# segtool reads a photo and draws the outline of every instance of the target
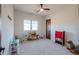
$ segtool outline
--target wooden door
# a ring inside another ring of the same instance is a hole
[[[51,39],[51,19],[47,19],[46,22],[46,37],[47,39]]]

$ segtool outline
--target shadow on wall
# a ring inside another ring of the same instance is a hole
[[[77,44],[78,46],[77,40],[75,34],[76,33],[70,32],[66,32],[65,35],[65,40],[68,41],[72,41],[76,47]]]
[[[73,39],[72,36],[73,36],[72,32],[65,32],[65,40],[68,41],[69,41]]]

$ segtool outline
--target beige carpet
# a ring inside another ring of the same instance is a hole
[[[20,49],[19,54],[22,55],[71,55],[73,53],[71,53],[64,47],[60,45],[55,43],[51,40],[45,39],[39,39],[41,40],[28,41],[21,44],[20,45]]]

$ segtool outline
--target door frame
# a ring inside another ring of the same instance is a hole
[[[50,27],[51,25],[51,19],[46,19],[46,38],[51,39],[51,27],[50,30],[50,38],[47,37],[47,21],[50,21]]]

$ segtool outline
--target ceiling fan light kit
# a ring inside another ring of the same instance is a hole
[[[45,10],[41,8],[40,11],[41,12]]]

